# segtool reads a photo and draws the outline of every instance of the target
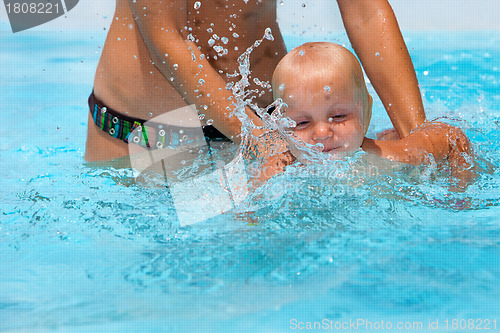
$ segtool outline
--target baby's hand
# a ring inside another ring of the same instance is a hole
[[[287,152],[280,153],[272,156],[266,161],[262,167],[258,176],[255,180],[253,184],[256,188],[262,184],[267,181],[274,176],[279,174],[285,171],[286,167],[294,163],[296,159],[289,151],[285,151]]]

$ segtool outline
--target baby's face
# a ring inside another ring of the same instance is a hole
[[[339,155],[357,150],[361,145],[364,138],[363,121],[363,103],[361,98],[355,93],[353,84],[342,79],[338,79],[333,82],[327,82],[323,85],[315,83],[315,87],[321,87],[320,93],[313,97],[302,88],[294,86],[293,80],[284,83],[286,88],[282,97],[288,108],[285,115],[295,121],[297,126],[291,129],[306,143],[314,145],[320,142],[323,146],[323,152],[333,155]]]

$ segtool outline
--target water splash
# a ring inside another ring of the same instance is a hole
[[[266,28],[263,37],[257,40],[238,57],[238,70],[227,76],[233,78],[239,77],[239,81],[227,83],[226,90],[231,89],[233,94],[234,115],[241,121],[241,141],[238,151],[236,160],[245,160],[254,164],[252,168],[258,172],[252,175],[257,179],[262,171],[266,171],[262,169],[263,164],[273,156],[284,153],[287,147],[293,150],[295,156],[303,163],[315,163],[324,164],[331,160],[329,155],[322,154],[322,144],[312,145],[306,143],[290,129],[296,126],[294,121],[286,116],[287,105],[279,98],[266,107],[259,106],[254,100],[259,94],[259,89],[249,89],[251,84],[249,78],[251,74],[250,57],[254,49],[260,46],[264,40],[274,41],[271,28]],[[257,114],[262,122],[262,126],[255,124],[248,116],[246,112],[247,108]],[[265,89],[272,88],[269,83],[254,77],[252,82]],[[265,133],[258,135],[253,134],[255,130]],[[279,89],[284,89],[283,84]]]

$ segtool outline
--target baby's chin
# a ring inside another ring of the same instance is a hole
[[[360,149],[358,148],[360,147],[342,146],[337,146],[339,147],[335,147],[328,149],[323,150],[322,153],[329,159],[333,160],[337,160],[353,154]]]

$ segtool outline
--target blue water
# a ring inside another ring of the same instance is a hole
[[[462,193],[450,193],[445,180],[424,170],[407,168],[395,171],[379,169],[374,175],[360,175],[333,180],[324,176],[325,170],[294,170],[270,182],[270,189],[279,188],[281,195],[255,202],[254,224],[230,212],[200,224],[179,228],[169,194],[163,189],[136,185],[131,171],[92,167],[83,163],[87,113],[86,103],[103,40],[101,36],[70,33],[0,34],[1,49],[0,96],[4,124],[0,152],[0,332],[69,332],[92,331],[115,332],[291,332],[297,322],[346,322],[362,319],[374,322],[391,322],[394,328],[388,331],[427,332],[451,332],[453,319],[482,320],[490,319],[489,332],[500,332],[500,177],[499,173],[500,79],[500,37],[497,33],[405,34],[422,90],[429,119],[444,117],[466,130],[484,169],[475,183]],[[391,123],[376,98],[371,133],[387,128]],[[423,330],[396,330],[397,323],[423,322]],[[429,329],[428,322],[440,321],[438,330]],[[292,37],[286,39],[289,47],[299,42]],[[360,326],[358,332],[371,332],[376,330]]]

